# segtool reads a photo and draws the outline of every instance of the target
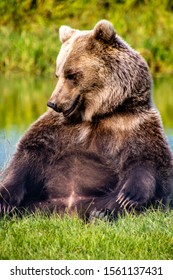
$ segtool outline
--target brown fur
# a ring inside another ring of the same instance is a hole
[[[60,28],[60,38],[63,44],[56,62],[56,75],[59,79],[56,87],[48,103],[51,108],[32,125],[20,141],[17,150],[4,174],[0,187],[0,204],[2,213],[8,212],[15,208],[26,208],[31,212],[37,209],[55,211],[60,213],[77,211],[78,215],[89,217],[101,212],[110,213],[115,217],[125,209],[129,211],[133,209],[139,210],[150,205],[167,204],[171,198],[173,186],[173,167],[172,156],[164,134],[159,114],[153,105],[151,97],[152,84],[148,66],[141,56],[126,44],[116,33],[111,23],[103,20],[96,25],[92,31],[80,31],[64,26]]]

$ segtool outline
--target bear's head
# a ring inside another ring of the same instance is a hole
[[[117,35],[111,23],[105,20],[101,20],[96,25],[92,31],[81,31],[73,29],[67,26],[61,26],[59,33],[62,46],[56,61],[56,74],[58,82],[47,105],[58,112],[62,112],[65,118],[75,118],[75,115],[81,116],[82,120],[91,122],[93,118],[113,114],[117,112],[131,112],[148,109],[151,105],[151,90],[152,84],[150,75],[147,64],[142,57]]]

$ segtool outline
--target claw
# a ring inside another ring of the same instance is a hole
[[[7,207],[7,214],[9,214],[11,210],[11,208],[9,204]]]
[[[116,201],[116,202],[121,204],[121,200],[124,198],[124,194],[122,193],[120,193],[117,198]]]
[[[134,207],[135,208],[138,204],[136,201],[132,203],[129,207],[129,209],[133,208]]]
[[[121,205],[121,207],[126,208],[127,208],[127,207],[130,203],[131,201],[129,197],[128,197],[125,199],[124,200]]]
[[[6,206],[4,204],[2,207],[2,213],[5,214],[6,212]]]

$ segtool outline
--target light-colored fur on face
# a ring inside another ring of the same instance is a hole
[[[72,107],[77,99],[77,104],[70,114],[72,115],[77,110],[81,110],[80,113],[84,121],[92,121],[93,117],[99,115],[104,115],[116,111],[127,99],[132,98],[134,103],[143,102],[150,100],[151,86],[151,78],[146,64],[142,57],[135,51],[117,35],[111,23],[102,19],[91,31],[81,31],[73,29],[67,26],[61,26],[59,34],[62,46],[56,61],[56,74],[58,81],[50,99],[62,112],[67,111]],[[79,77],[76,82],[68,73]],[[82,110],[80,106],[83,102]],[[141,81],[141,75],[143,80]]]
[[[87,57],[81,46],[79,54],[77,51],[74,56],[74,54],[76,47],[77,43],[75,42],[79,39],[82,41],[83,37],[87,37],[89,32],[75,31],[77,32],[72,32],[72,37],[67,40],[63,39],[65,40],[58,55],[56,63],[56,76],[58,77],[58,81],[50,99],[51,102],[56,103],[58,107],[62,107],[62,111],[68,109],[78,95],[80,94],[82,98],[87,92],[86,107],[87,107],[86,114],[90,120],[91,118],[87,112],[88,109],[92,107],[97,107],[97,104],[99,104],[99,100],[93,104],[93,92],[96,91],[98,75],[101,71],[99,61],[95,61],[90,57],[88,55]],[[75,74],[78,73],[82,76],[79,81],[79,82],[75,84],[67,79],[66,75],[66,71],[70,71]],[[66,28],[64,27],[63,29],[66,34]],[[64,38],[64,34],[59,36]],[[91,88],[93,84],[96,88]],[[98,111],[96,108],[94,110]],[[94,74],[91,73],[94,72]]]

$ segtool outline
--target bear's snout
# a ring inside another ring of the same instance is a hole
[[[58,104],[51,101],[50,102],[51,98],[47,103],[47,106],[51,108],[57,112],[59,113],[63,113],[64,117],[66,117],[70,116],[76,111],[79,106],[81,99],[81,97],[79,93],[75,98],[65,103]]]
[[[54,103],[50,101],[48,101],[47,104],[47,106],[51,108],[57,112],[62,112],[62,109],[61,109]]]

